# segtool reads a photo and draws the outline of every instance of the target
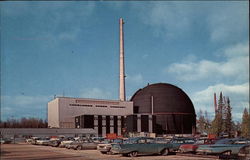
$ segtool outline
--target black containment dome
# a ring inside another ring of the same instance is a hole
[[[147,86],[142,89],[140,89],[132,96],[131,100],[134,104],[134,114],[153,114],[153,132],[159,134],[190,134],[195,131],[196,121],[196,116],[194,107],[191,100],[184,91],[177,87],[173,85],[165,83],[158,83],[152,84]]]

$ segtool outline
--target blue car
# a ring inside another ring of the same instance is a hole
[[[117,154],[121,154],[124,156],[136,157],[138,155],[144,155],[155,154],[168,155],[170,151],[171,152],[172,152],[178,149],[179,145],[171,143],[157,143],[154,138],[144,137],[137,137],[135,138],[131,138],[121,144],[117,144],[113,145],[112,146],[111,152]]]
[[[237,155],[241,149],[250,143],[250,141],[245,139],[222,139],[217,141],[216,140],[215,144],[205,145],[200,145],[196,151],[197,153],[204,154],[208,154],[225,155]]]

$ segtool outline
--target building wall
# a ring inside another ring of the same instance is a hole
[[[58,109],[59,105],[58,107],[59,101],[59,99],[55,99],[51,101],[48,104],[48,126],[51,127],[59,128],[59,107]]]
[[[83,115],[96,115],[111,116],[115,115],[119,116],[123,116],[131,114],[133,114],[133,102],[122,101],[108,100],[89,99],[81,98],[80,98],[59,97],[54,100],[50,102],[49,103],[49,104],[54,101],[58,101],[57,105],[59,110],[55,111],[53,109],[54,114],[50,113],[49,116],[52,117],[56,114],[59,113],[59,119],[58,124],[53,123],[49,123],[49,126],[53,127],[68,128],[75,128],[75,117]],[[48,112],[51,112],[52,110],[48,110]]]

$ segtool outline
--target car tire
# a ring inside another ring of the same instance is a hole
[[[122,154],[122,156],[127,157],[129,155],[127,154]]]
[[[227,151],[225,151],[221,154],[229,156],[231,155],[231,151],[229,150]]]
[[[128,154],[130,155],[128,156],[132,157],[136,157],[138,154],[138,152],[136,151],[134,151]]]
[[[112,155],[113,153],[110,151],[107,152],[108,155]]]
[[[165,156],[169,154],[169,151],[166,147],[163,151],[162,149],[161,155]]]
[[[183,154],[185,152],[181,149],[177,150],[179,151],[179,153]]]
[[[82,150],[82,147],[81,146],[77,146],[76,150],[77,149],[78,150]]]

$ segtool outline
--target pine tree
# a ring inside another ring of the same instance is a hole
[[[222,92],[220,92],[220,96],[218,102],[218,108],[214,119],[211,124],[211,127],[210,132],[213,134],[215,134],[219,136],[221,132],[225,131],[224,130],[223,125],[223,110],[224,106]]]
[[[199,113],[198,118],[197,129],[198,129],[200,133],[204,133],[205,129],[205,120],[202,110],[200,110]]]
[[[230,138],[232,135],[232,118],[231,109],[232,109],[230,104],[230,100],[228,96],[227,101],[226,112],[225,117],[226,115],[225,120],[225,134],[226,132],[229,136]]]
[[[210,130],[211,125],[210,121],[208,117],[208,113],[205,109],[205,117],[204,115],[205,123],[205,132],[208,133],[209,133],[209,128]]]
[[[210,133],[215,134],[218,136],[219,136],[222,131],[222,115],[219,111],[215,116],[215,118],[212,122],[211,124]]]
[[[249,134],[250,130],[250,117],[248,112],[246,108],[245,108],[243,113],[242,120],[241,129],[243,138],[244,137],[250,137],[250,132]]]

